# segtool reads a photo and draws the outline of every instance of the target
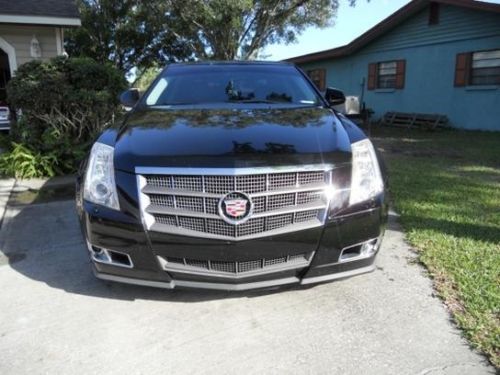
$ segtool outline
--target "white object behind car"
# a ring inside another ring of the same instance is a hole
[[[9,108],[5,106],[0,106],[0,129],[9,129],[10,127],[10,119],[9,121],[10,113]]]
[[[346,96],[346,100],[345,103],[335,106],[334,105],[334,109],[343,114],[348,115],[355,115],[360,114],[360,104],[359,97],[355,96]]]
[[[349,115],[360,114],[360,104],[359,97],[355,96],[346,96],[345,107],[345,114]]]

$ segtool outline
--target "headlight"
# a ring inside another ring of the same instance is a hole
[[[115,182],[114,175],[114,167],[113,162],[114,148],[110,146],[100,143],[95,143],[92,148],[89,159],[84,184],[84,198],[88,201],[114,209],[118,210],[119,206]]]
[[[371,142],[367,139],[351,144],[352,152],[352,173],[351,182],[350,205],[368,200],[372,198],[383,191],[383,182],[375,151]]]

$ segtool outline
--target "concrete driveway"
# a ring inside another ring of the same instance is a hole
[[[78,226],[72,201],[7,208],[0,236],[0,374],[202,374],[273,374],[277,373],[326,374],[487,374],[495,372],[483,358],[470,349],[452,324],[440,300],[434,297],[431,283],[420,266],[416,265],[397,225],[392,222],[386,236],[375,273],[306,288],[289,287],[281,290],[238,293],[184,290],[163,290],[102,282],[93,278]]]

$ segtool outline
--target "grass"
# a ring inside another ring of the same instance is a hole
[[[414,130],[378,128],[372,131],[371,138],[383,154],[389,171],[390,191],[396,211],[401,215],[400,220],[410,244],[418,251],[420,260],[427,268],[434,281],[435,287],[452,314],[456,322],[472,345],[487,355],[496,367],[500,368],[500,133],[448,131],[430,132]]]

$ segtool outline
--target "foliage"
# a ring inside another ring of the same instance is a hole
[[[50,177],[56,175],[54,167],[58,165],[58,160],[55,154],[53,153],[46,155],[34,151],[21,144],[13,143],[13,149],[9,152],[3,153],[0,157],[0,170],[4,175],[11,176],[18,178],[27,178]]]
[[[429,270],[434,279],[435,286],[461,328],[474,346],[488,354],[494,365],[500,366],[500,217],[498,209],[500,205],[500,168],[498,162],[498,151],[500,147],[500,134],[473,132],[424,132],[401,130],[378,130],[374,139],[377,146],[383,150],[389,171],[391,194],[408,239],[418,251],[420,259]]]
[[[40,166],[45,174],[60,174],[73,172],[93,139],[102,129],[112,121],[118,108],[118,95],[126,86],[121,73],[111,66],[99,64],[87,58],[76,58],[70,59],[59,57],[46,62],[32,61],[19,67],[14,78],[8,84],[7,89],[9,104],[22,114],[12,126],[11,133],[13,140],[24,148],[17,150],[27,159],[27,154],[34,156],[32,165]],[[43,166],[52,161],[52,172]]]
[[[259,50],[269,44],[282,43],[286,44],[295,42],[297,37],[305,28],[313,26],[322,28],[331,25],[335,16],[338,5],[338,0],[242,0],[238,1],[228,0],[197,1],[189,2],[171,0],[169,4],[170,9],[170,23],[174,30],[178,30],[178,34],[186,38],[196,58],[209,59],[231,60],[237,58],[242,60],[257,58]]]
[[[134,83],[134,87],[138,89],[141,92],[143,92],[147,90],[147,89],[158,75],[161,71],[161,69],[155,66],[154,66],[145,70],[140,76]]]
[[[121,71],[125,73],[136,67],[141,70],[153,66],[157,63],[162,64],[179,59],[183,60],[189,58],[190,52],[183,40],[178,39],[167,24],[168,18],[168,13],[166,5],[163,0],[154,0],[145,2],[138,0],[77,0],[82,22],[82,27],[69,30],[66,34],[66,43],[65,48],[70,56],[83,56],[90,57],[101,63],[110,62]]]
[[[268,44],[295,42],[298,35],[308,27],[325,27],[332,24],[338,7],[338,0],[153,0],[146,2],[135,0],[78,0],[83,26],[68,32],[66,48],[70,55],[91,57],[101,62],[110,61],[124,73],[135,67],[141,71],[152,66],[156,63],[162,65],[167,62],[198,59],[252,59],[258,57],[258,51]],[[355,0],[349,0],[350,5],[354,5]]]

